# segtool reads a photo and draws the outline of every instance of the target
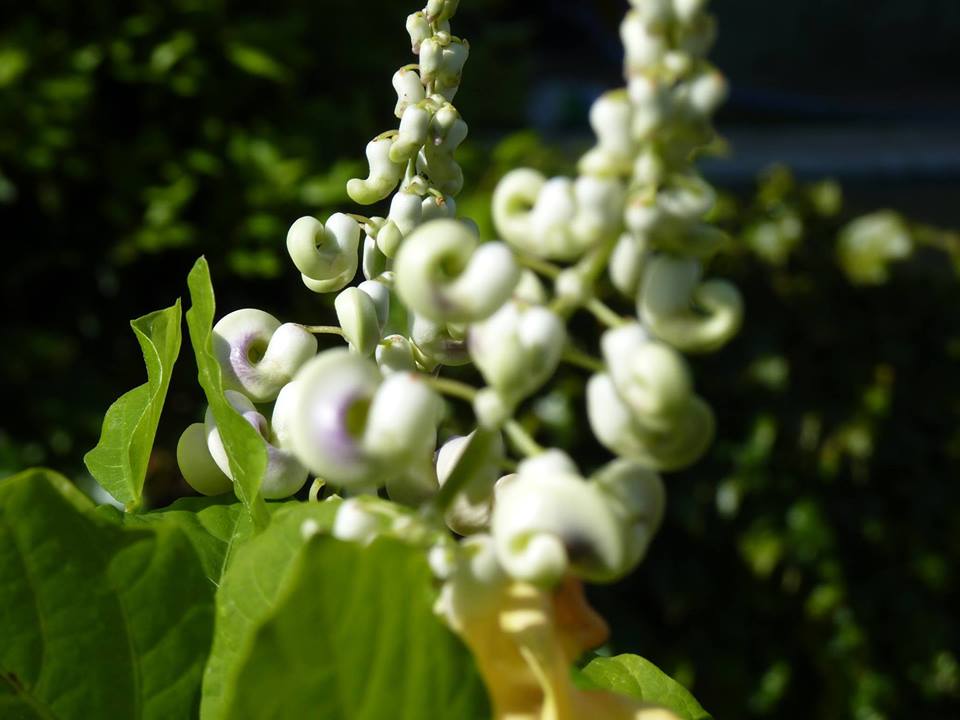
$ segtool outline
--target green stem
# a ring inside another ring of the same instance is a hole
[[[626,319],[618,314],[601,301],[593,297],[585,303],[584,307],[603,323],[611,328],[619,327],[627,323]]]
[[[558,277],[562,271],[561,267],[547,261],[527,255],[519,253],[515,253],[516,258],[518,263],[522,266],[547,277],[554,278]]]
[[[505,433],[516,448],[527,457],[531,457],[542,453],[544,449],[516,420],[510,419],[504,424],[503,429]]]
[[[564,350],[562,356],[562,360],[568,363],[592,372],[604,372],[606,368],[602,361],[580,350],[572,345],[567,345]]]
[[[319,325],[300,325],[308,332],[315,334],[331,334],[343,336],[343,330],[339,326]]]
[[[424,375],[422,380],[440,393],[472,403],[477,395],[477,390],[468,384],[453,379],[436,376],[430,376]]]

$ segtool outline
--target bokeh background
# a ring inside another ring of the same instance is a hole
[[[733,236],[730,252],[713,266],[741,287],[748,310],[744,333],[721,353],[695,362],[698,387],[718,412],[718,438],[709,457],[689,471],[670,476],[668,518],[645,564],[626,582],[591,593],[616,630],[608,650],[643,653],[686,684],[718,719],[748,718],[889,720],[960,717],[958,565],[960,548],[960,235],[960,99],[960,4],[953,0],[713,0],[721,31],[713,58],[731,81],[732,97],[717,119],[729,153],[703,162],[708,175],[724,193],[714,216]],[[200,253],[211,261],[220,309],[258,306],[286,320],[321,323],[331,320],[330,301],[308,293],[284,254],[284,232],[295,217],[349,208],[342,185],[360,169],[365,141],[393,123],[390,76],[410,53],[402,18],[414,8],[395,1],[219,0],[36,0],[7,7],[0,18],[0,231],[3,235],[0,472],[5,475],[35,464],[51,465],[86,483],[82,454],[96,443],[103,412],[116,396],[143,381],[142,360],[127,322],[184,296],[186,272]],[[487,229],[489,192],[503,171],[519,163],[560,172],[588,142],[587,109],[596,94],[619,83],[621,52],[616,30],[626,2],[464,0],[454,28],[473,45],[458,106],[472,128],[462,156],[470,187],[459,206]],[[172,451],[180,431],[203,411],[187,346],[175,374],[147,480],[151,501],[158,506],[186,492]],[[858,257],[838,261],[838,233],[853,218],[884,207],[898,213],[913,251],[876,277],[857,272]],[[544,400],[524,407],[524,421],[542,437],[600,462],[604,456],[572,429],[582,420],[582,375],[560,376]]]

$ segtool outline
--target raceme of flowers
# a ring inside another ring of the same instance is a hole
[[[581,582],[612,582],[632,571],[643,558],[663,516],[665,493],[660,473],[688,466],[704,453],[715,431],[712,410],[697,393],[684,353],[714,352],[736,334],[743,316],[740,295],[730,283],[705,277],[709,261],[724,245],[724,235],[704,221],[715,192],[693,167],[695,153],[714,138],[710,117],[725,96],[725,81],[704,58],[714,38],[714,25],[701,0],[634,0],[621,25],[627,86],[600,95],[589,112],[596,143],[579,161],[577,177],[548,177],[523,167],[503,176],[491,199],[496,238],[481,238],[474,223],[457,215],[455,199],[464,182],[455,154],[469,130],[454,104],[470,48],[449,26],[459,0],[431,0],[405,22],[416,61],[393,74],[398,125],[367,143],[368,177],[349,180],[347,194],[361,206],[389,200],[386,217],[336,213],[324,221],[300,217],[287,234],[287,250],[309,291],[335,294],[336,328],[284,323],[259,309],[239,309],[218,320],[213,335],[229,403],[260,433],[269,453],[262,497],[285,498],[299,491],[311,476],[345,496],[333,532],[338,538],[365,541],[386,533],[424,544],[443,587],[437,609],[471,646],[500,717],[673,717],[669,712],[582,693],[572,688],[566,668],[577,653],[604,640],[605,626],[570,644],[555,623]],[[542,448],[513,418],[517,406],[543,388],[564,360],[588,370],[586,414],[594,436],[616,457],[590,473],[560,449]],[[199,493],[214,494],[231,490],[230,468],[211,412],[185,430],[177,450],[183,476]],[[444,420],[443,393],[471,403],[477,429],[436,447]],[[588,311],[607,327],[593,355],[568,335],[568,319],[577,311]],[[486,385],[478,389],[443,376],[443,367],[473,363]],[[618,295],[635,304],[632,318],[614,312],[600,295],[604,272]],[[319,352],[315,333],[342,335],[346,346]],[[509,656],[523,672],[496,670]],[[366,280],[350,286],[359,268]]]

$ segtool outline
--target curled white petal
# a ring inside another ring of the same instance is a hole
[[[257,430],[264,442],[267,452],[267,463],[260,487],[260,494],[266,499],[281,499],[294,494],[302,488],[307,478],[307,471],[293,453],[272,443],[270,427],[265,417],[259,413],[247,397],[231,390],[226,390],[225,396],[235,410]],[[232,474],[227,453],[223,443],[212,411],[208,408],[204,422],[208,448],[213,459],[223,473],[232,479]]]
[[[362,446],[368,410],[381,380],[379,371],[372,361],[342,348],[323,352],[304,366],[295,378],[299,388],[293,400],[291,413],[295,421],[290,424],[290,444],[299,459],[310,471],[334,485],[352,488],[365,486],[379,479],[379,464]]]
[[[587,409],[590,426],[598,440],[613,452],[658,470],[676,470],[695,462],[706,451],[713,437],[714,427],[713,413],[707,404],[697,396],[692,396],[684,410],[673,417],[669,427],[661,428],[645,425],[621,397],[608,374],[595,374],[587,383]]]
[[[192,423],[182,434],[178,442],[176,453],[179,468],[186,482],[195,490],[204,495],[216,495],[228,492],[234,487],[229,477],[221,471],[211,455],[207,443],[207,436],[203,423]]]
[[[397,292],[407,305],[416,312],[437,322],[471,322],[487,317],[509,297],[519,278],[519,269],[509,249],[500,242],[479,243],[477,236],[458,221],[441,219],[420,225],[404,242],[397,255],[395,267]]]
[[[402,177],[405,167],[404,163],[393,162],[390,158],[390,153],[395,138],[386,137],[372,140],[366,147],[366,155],[369,166],[369,176],[365,179],[354,178],[348,181],[347,186],[348,195],[356,202],[363,205],[372,204],[387,197],[396,187]]]
[[[542,174],[534,170],[526,168],[520,168],[508,172],[498,183],[492,196],[492,212],[494,224],[499,235],[513,246],[526,250],[532,234],[531,211],[546,180]]]
[[[357,270],[360,227],[354,219],[340,212],[331,216],[325,225],[310,216],[299,218],[288,231],[286,242],[288,252],[294,264],[301,273],[305,284],[315,292],[329,292],[338,290],[350,282]]]
[[[619,459],[604,466],[591,477],[592,481],[608,500],[619,522],[625,545],[625,565],[622,569],[624,573],[629,572],[643,557],[651,540],[662,522],[666,501],[666,494],[662,479],[656,471],[629,460]]]
[[[651,339],[646,331],[637,322],[606,331],[602,337],[601,345],[608,370],[620,396],[646,425],[655,428],[668,428],[677,416],[685,412],[693,392],[691,375],[684,358],[669,346]]]
[[[734,336],[742,323],[743,313],[742,297],[735,287],[726,281],[714,280],[699,283],[699,265],[694,261],[664,255],[653,258],[645,268],[643,282],[638,299],[638,315],[644,323],[657,337],[684,352],[710,352],[722,346]]]
[[[281,388],[289,382],[299,368],[317,352],[317,339],[301,326],[293,323],[282,324],[268,313],[255,309],[243,309],[230,313],[217,322],[213,329],[213,349],[221,367],[224,387],[242,392],[256,402],[268,402],[275,399]]]
[[[624,563],[624,546],[617,522],[610,505],[599,491],[576,474],[552,472],[535,472],[529,467],[520,467],[517,477],[498,491],[491,524],[498,559],[508,574],[516,579],[547,585],[555,583],[568,570],[588,580],[603,581],[618,573]]]

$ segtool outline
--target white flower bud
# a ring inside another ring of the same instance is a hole
[[[362,271],[365,278],[371,280],[376,278],[386,271],[387,265],[387,257],[382,253],[378,247],[376,238],[369,235],[367,235],[364,240],[362,256]]]
[[[422,43],[427,39],[432,37],[433,33],[429,21],[426,16],[422,11],[418,11],[409,15],[406,20],[406,29],[410,38],[412,50],[414,54],[420,53]]]
[[[690,24],[703,9],[707,0],[673,0],[674,13],[679,21],[684,24]]]
[[[666,501],[666,495],[663,483],[658,473],[629,460],[618,459],[606,465],[592,476],[591,480],[607,499],[620,526],[625,545],[625,563],[621,574],[629,572],[644,556],[651,540],[662,522]]]
[[[631,0],[631,5],[645,24],[662,27],[673,20],[674,14],[674,5],[673,0]]]
[[[625,16],[620,26],[620,35],[625,51],[625,66],[629,75],[633,75],[643,73],[653,68],[662,61],[669,48],[668,38],[645,21],[644,17],[637,9],[631,9]]]
[[[449,103],[444,103],[437,111],[433,118],[433,122],[431,128],[433,145],[438,149],[448,153],[452,152],[461,144],[468,134],[468,126],[461,118],[457,110]]]
[[[445,520],[450,529],[461,535],[467,535],[479,532],[488,528],[493,505],[494,487],[499,476],[500,461],[503,455],[502,440],[499,436],[491,452],[478,467],[472,469],[471,475],[445,515]],[[464,451],[473,434],[465,436],[457,436],[450,439],[441,447],[436,456],[436,467],[437,477],[441,486],[445,484]]]
[[[509,297],[519,278],[519,269],[509,249],[500,242],[479,243],[477,236],[458,221],[441,218],[419,226],[403,243],[396,257],[396,289],[403,301],[414,311],[438,322],[472,322],[489,316]]]
[[[498,183],[492,195],[492,214],[495,227],[501,237],[515,247],[527,250],[531,243],[532,228],[531,211],[546,180],[542,174],[529,168],[520,168],[509,171]]]
[[[634,140],[638,142],[648,142],[656,130],[663,125],[670,115],[672,106],[671,94],[670,90],[652,79],[644,75],[636,75],[628,79],[627,89],[634,111],[632,121],[632,135]]]
[[[430,22],[440,22],[448,20],[455,14],[460,0],[428,0],[426,7],[426,16]]]
[[[412,372],[416,370],[416,361],[414,357],[412,344],[405,336],[393,334],[383,339],[376,349],[375,358],[382,373],[386,375],[396,372]]]
[[[360,235],[360,225],[352,218],[339,212],[330,217],[325,225],[310,216],[299,218],[288,231],[286,242],[288,252],[294,264],[301,273],[305,285],[313,291],[319,293],[339,290],[349,283],[356,273],[358,262],[358,251]]]
[[[267,453],[267,463],[260,487],[261,496],[266,499],[282,499],[294,494],[302,488],[307,479],[307,471],[292,453],[271,443],[271,432],[265,417],[259,413],[247,397],[237,392],[227,390],[224,395],[233,408],[258,431],[266,447]],[[222,472],[232,479],[232,475],[226,450],[222,442],[212,411],[208,408],[204,423],[208,448],[211,456]]]
[[[317,353],[317,339],[301,326],[293,323],[282,324],[268,313],[255,309],[242,309],[228,314],[213,326],[213,349],[221,368],[225,388],[241,391],[256,402],[269,402],[275,399],[281,388],[289,382],[300,367]]]
[[[565,325],[556,314],[541,306],[527,306],[510,300],[486,320],[471,325],[468,342],[471,357],[488,384],[496,389],[501,395],[517,402],[533,392],[552,376],[559,363],[566,337]]]
[[[407,68],[402,68],[393,75],[392,82],[398,98],[395,110],[395,116],[399,119],[403,117],[404,113],[409,106],[419,103],[425,99],[425,90],[418,73],[414,70]]]
[[[366,155],[369,166],[369,176],[365,179],[354,178],[347,182],[347,192],[351,199],[362,205],[372,204],[387,197],[397,186],[405,170],[405,163],[394,162],[390,158],[390,154],[394,141],[392,137],[373,139],[366,147]]]
[[[698,284],[699,276],[699,264],[694,260],[682,259],[663,254],[651,259],[644,271],[644,278],[638,300],[638,314],[642,321],[657,337],[684,352],[710,352],[720,347],[733,337],[741,325],[743,314],[743,304],[740,294],[733,285],[721,280],[712,280]]]
[[[606,331],[602,337],[601,346],[610,375],[619,395],[643,424],[655,429],[669,429],[677,417],[686,412],[693,390],[690,372],[683,357],[669,346],[650,339],[645,330],[637,322]]]
[[[414,313],[410,325],[410,339],[414,344],[417,361],[425,367],[431,369],[438,364],[453,366],[466,364],[470,361],[466,345],[462,338],[454,337],[445,324],[436,323],[420,314]]]
[[[455,199],[451,196],[436,197],[432,195],[428,195],[422,199],[422,221],[426,222],[430,220],[445,218],[455,218],[456,214],[456,204]]]
[[[699,397],[691,396],[686,407],[674,417],[668,429],[662,430],[644,424],[642,420],[621,397],[609,375],[603,373],[592,376],[587,385],[587,408],[590,425],[597,439],[613,452],[658,470],[677,470],[697,460],[706,450],[713,436],[714,424],[712,411]]]
[[[443,61],[443,46],[438,38],[432,35],[420,41],[419,50],[419,69],[423,83],[427,85],[434,82],[441,69]]]
[[[889,277],[889,264],[893,261],[904,259],[912,253],[914,244],[908,228],[898,214],[891,211],[879,211],[857,218],[841,230],[837,244],[837,253],[841,264],[848,278],[855,284],[868,285],[878,285],[886,282]]]
[[[400,123],[398,135],[390,148],[389,155],[391,162],[400,163],[405,163],[417,153],[427,141],[432,115],[422,104],[407,106]]]
[[[373,299],[357,287],[347,287],[336,298],[334,304],[337,315],[338,322],[351,349],[362,355],[371,355],[380,341],[380,325],[376,305]]]
[[[633,110],[627,93],[623,89],[604,93],[591,106],[589,120],[598,141],[597,145],[580,159],[579,168],[581,173],[603,176],[629,174],[635,152],[632,134],[632,120]]]
[[[387,273],[379,280],[368,280],[360,283],[356,288],[371,298],[374,304],[378,326],[381,331],[385,327],[389,317],[390,303],[390,292],[388,284],[391,273]]]
[[[686,97],[688,104],[693,112],[702,117],[708,117],[713,114],[726,99],[728,87],[725,79],[718,71],[713,70],[699,74],[690,81]]]
[[[535,273],[529,270],[525,269],[521,271],[520,279],[513,292],[513,299],[519,302],[535,305],[541,305],[546,304],[548,300],[548,296],[543,284]]]
[[[486,429],[498,429],[511,417],[516,404],[513,398],[508,398],[495,388],[487,387],[478,391],[472,403],[474,414],[479,425]]]
[[[334,538],[347,542],[355,542],[366,545],[372,542],[384,527],[380,518],[374,513],[365,508],[361,499],[357,498],[351,498],[343,501],[337,511],[331,533]]]
[[[434,447],[436,438],[436,427],[442,415],[443,407],[441,399],[424,381],[418,373],[391,373],[380,385],[369,408],[363,442],[366,451],[388,463],[409,463],[425,446]]]
[[[582,479],[576,472],[557,471],[550,463],[532,467],[521,462],[516,478],[498,490],[491,525],[498,560],[508,574],[515,579],[548,586],[557,583],[568,571],[592,581],[603,581],[618,573],[624,564],[624,544],[610,504],[596,487]]]
[[[229,477],[222,472],[211,455],[207,443],[206,431],[203,423],[192,423],[181,435],[176,450],[178,465],[185,480],[192,488],[203,495],[211,496],[229,492],[233,486]]]
[[[624,296],[632,298],[636,297],[647,252],[647,244],[643,239],[631,233],[624,233],[620,237],[612,252],[607,269],[612,283]]]

